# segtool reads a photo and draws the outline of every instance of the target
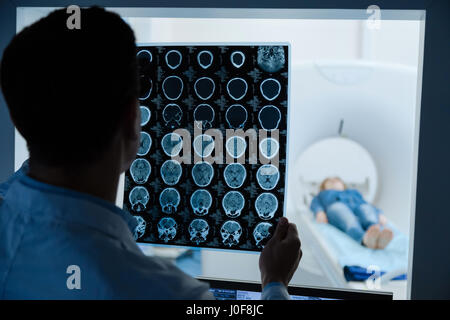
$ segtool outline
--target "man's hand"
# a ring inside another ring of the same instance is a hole
[[[302,255],[301,244],[295,224],[289,223],[287,218],[282,217],[280,220],[273,236],[267,243],[260,256],[259,263],[261,273],[262,287],[271,282],[280,282],[287,286],[298,266]]]
[[[328,223],[328,221],[326,213],[323,211],[319,211],[318,213],[317,211],[316,217],[316,221],[319,223]]]

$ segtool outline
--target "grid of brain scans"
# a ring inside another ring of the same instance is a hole
[[[271,236],[284,210],[288,101],[288,45],[235,45],[163,46],[139,45],[137,54],[140,76],[141,139],[137,157],[125,175],[124,209],[134,215],[138,223],[134,236],[137,242],[168,245],[251,251],[260,251]]]

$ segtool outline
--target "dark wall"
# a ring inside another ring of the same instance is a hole
[[[450,210],[446,206],[444,199],[448,199],[450,194],[450,67],[450,1],[433,1],[427,12],[425,32],[425,48],[423,78],[419,149],[417,191],[413,258],[412,299],[450,299]]]
[[[4,181],[14,170],[14,128],[9,116],[8,111],[6,107],[4,98],[2,94],[0,94],[0,181]],[[0,1],[0,52],[2,54],[6,46],[14,35],[16,30],[16,22],[15,5],[9,1]]]

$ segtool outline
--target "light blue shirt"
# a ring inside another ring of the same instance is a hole
[[[0,299],[214,299],[207,284],[191,277],[180,270],[170,261],[157,257],[151,257],[144,255],[132,237],[136,222],[133,216],[108,202],[86,194],[42,183],[27,176],[26,165],[5,183],[0,184]],[[262,299],[289,299],[286,288],[280,283],[269,283],[262,292]]]
[[[359,207],[364,204],[368,204],[364,199],[360,192],[355,189],[347,189],[342,191],[340,190],[328,189],[330,190],[323,190],[317,195],[313,199],[310,206],[311,211],[316,214],[320,211],[327,211],[329,206],[337,202],[345,203],[350,209],[354,211]],[[381,210],[371,205],[379,215],[381,212]]]

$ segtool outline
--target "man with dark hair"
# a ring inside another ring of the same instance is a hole
[[[6,183],[0,186],[0,299],[147,299],[209,299],[213,297],[205,284],[187,275],[170,263],[160,258],[145,256],[136,244],[132,234],[137,223],[132,216],[114,205],[120,174],[126,170],[134,159],[139,146],[140,132],[139,91],[135,41],[133,30],[117,15],[96,7],[81,10],[81,29],[69,29],[66,24],[68,16],[65,10],[58,10],[28,27],[15,36],[4,52],[1,64],[1,86],[13,123],[26,140],[30,155],[29,161]],[[297,267],[301,257],[300,243],[295,225],[282,218],[272,238],[259,257],[264,299],[288,298],[286,287]]]

